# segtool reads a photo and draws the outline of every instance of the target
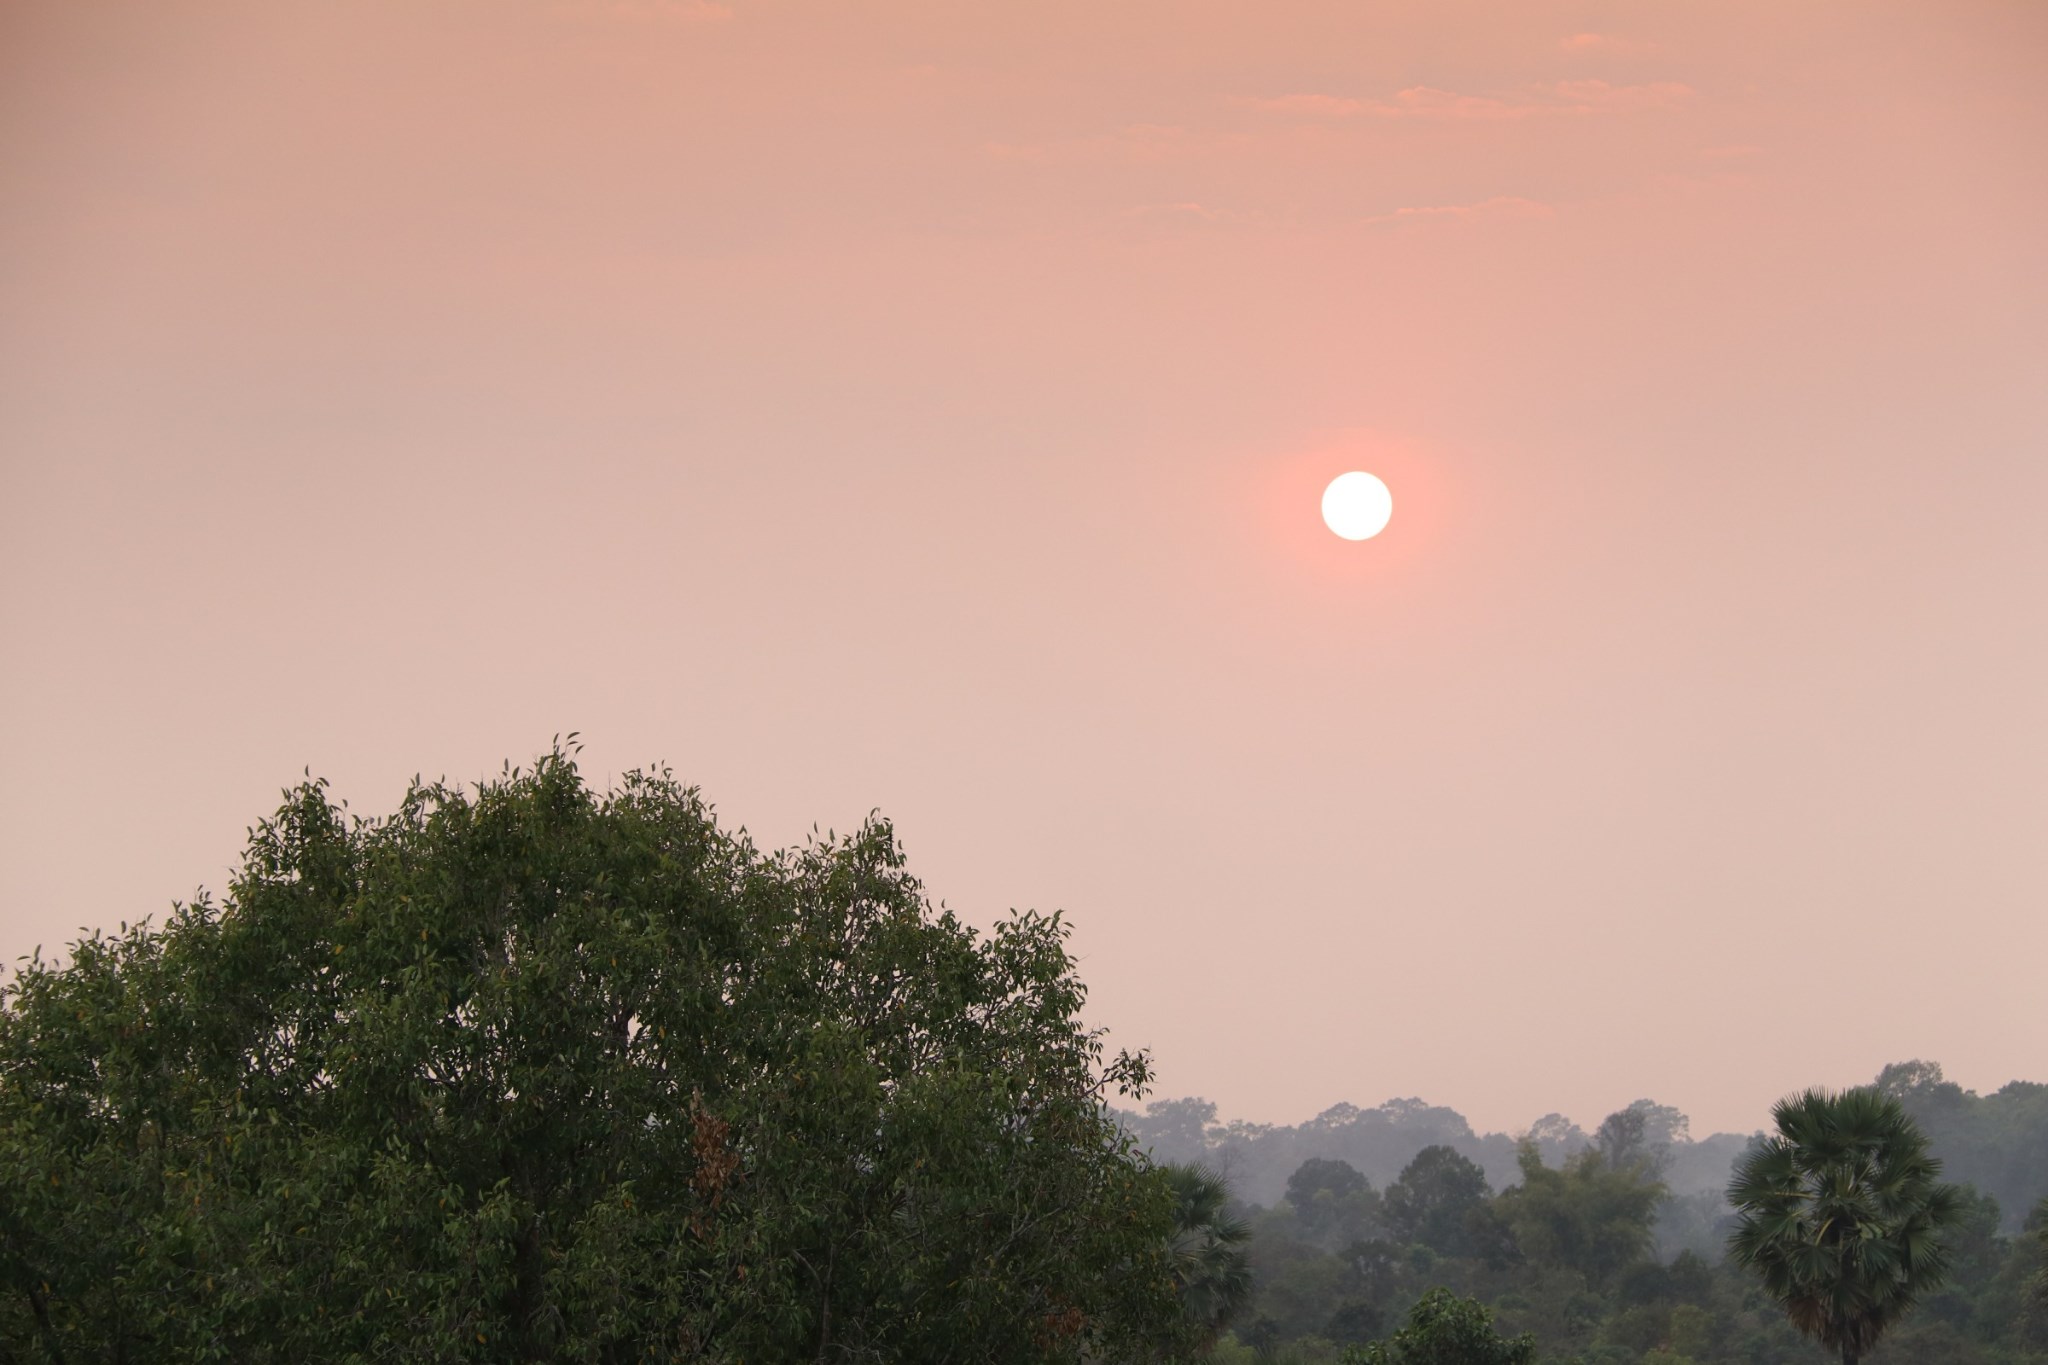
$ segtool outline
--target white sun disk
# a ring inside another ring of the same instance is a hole
[[[1324,522],[1339,537],[1353,541],[1369,539],[1382,531],[1390,519],[1392,508],[1391,494],[1386,484],[1376,476],[1362,471],[1352,471],[1340,475],[1331,481],[1322,494],[1321,509]]]

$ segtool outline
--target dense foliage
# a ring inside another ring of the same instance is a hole
[[[1015,916],[985,939],[925,902],[886,823],[773,857],[722,831],[696,794],[656,772],[595,795],[561,752],[472,792],[418,785],[389,819],[352,820],[311,783],[254,832],[229,896],[182,906],[163,927],[86,939],[61,967],[33,961],[15,975],[0,1011],[0,1359],[305,1361],[1074,1360],[1171,1351],[1187,1328],[1169,1254],[1176,1192],[1106,1117],[1104,1085],[1142,1081],[1142,1059],[1103,1063],[1057,919]]]
[[[1410,1309],[1405,1325],[1388,1340],[1345,1351],[1344,1365],[1534,1365],[1537,1353],[1534,1338],[1526,1333],[1512,1339],[1502,1338],[1494,1329],[1491,1313],[1475,1299],[1460,1299],[1444,1288],[1430,1290]]]

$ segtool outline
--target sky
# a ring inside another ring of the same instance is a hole
[[[476,781],[576,730],[592,780],[662,761],[766,845],[887,814],[932,895],[983,927],[1014,906],[1066,912],[1095,1024],[1155,1055],[1161,1088],[1261,1122],[1413,1094],[1508,1132],[1554,1110],[1587,1124],[1641,1096],[1684,1108],[1698,1132],[1760,1127],[1777,1095],[1923,1056],[1974,1089],[2048,1077],[2048,855],[2048,7],[2026,1],[1523,0],[1048,0],[1005,6],[918,0],[15,0],[0,9],[0,704],[0,961],[224,887],[248,828],[307,770],[362,812],[391,809],[414,774]],[[1321,527],[1320,489],[1349,468],[1378,473],[1395,497],[1387,531],[1351,544]]]

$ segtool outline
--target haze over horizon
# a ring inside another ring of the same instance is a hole
[[[663,760],[766,846],[884,812],[931,892],[983,926],[1014,905],[1068,913],[1094,1020],[1159,1061],[1158,1097],[1206,1096],[1228,1117],[1293,1124],[1336,1104],[1416,1095],[1500,1132],[1560,1111],[1585,1126],[1641,1097],[1683,1109],[1699,1134],[1760,1128],[1778,1095],[1924,1057],[1979,1093],[2043,1075],[2048,821],[2048,90],[2048,8],[2008,3],[1344,3],[1044,5],[1015,9],[661,0],[349,5],[23,2],[0,14],[0,703],[17,726],[0,782],[0,962],[224,886],[245,830],[307,768],[366,814],[391,810],[411,775],[481,778],[577,729],[592,780]],[[1343,543],[1317,520],[1322,485],[1354,467],[1386,479],[1395,513],[1378,539]]]

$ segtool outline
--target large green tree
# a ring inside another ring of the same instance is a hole
[[[179,907],[164,926],[84,939],[61,967],[33,961],[15,973],[0,1014],[0,1358],[39,1360],[430,1361],[897,1360],[1072,1361],[1170,1349],[1187,1332],[1168,1255],[1176,1194],[1110,1121],[1104,1087],[1143,1082],[1143,1058],[1106,1059],[1076,1015],[1083,1000],[1057,917],[1013,916],[984,938],[926,902],[885,822],[773,856],[722,830],[696,794],[656,771],[595,794],[562,752],[473,790],[418,784],[390,818],[353,819],[312,782],[255,831],[228,896]]]
[[[1440,1254],[1453,1256],[1472,1254],[1485,1235],[1478,1221],[1484,1217],[1491,1192],[1482,1168],[1452,1148],[1441,1144],[1423,1147],[1386,1191],[1381,1204],[1380,1219],[1397,1240],[1425,1245]]]
[[[1588,1285],[1602,1287],[1649,1252],[1654,1213],[1666,1190],[1653,1167],[1625,1145],[1610,1152],[1593,1146],[1567,1157],[1559,1168],[1547,1167],[1534,1143],[1524,1141],[1518,1154],[1523,1181],[1503,1193],[1496,1205],[1523,1256],[1540,1265],[1560,1267],[1581,1276]]]
[[[1285,1200],[1293,1212],[1300,1232],[1308,1241],[1327,1250],[1335,1250],[1368,1234],[1379,1220],[1381,1199],[1368,1180],[1346,1161],[1312,1157],[1301,1164],[1287,1181]]]
[[[1729,1193],[1739,1218],[1729,1246],[1734,1258],[1753,1269],[1799,1330],[1855,1365],[1917,1300],[1944,1282],[1950,1266],[1944,1233],[1961,1218],[1964,1202],[1959,1188],[1939,1181],[1940,1165],[1896,1098],[1872,1087],[1836,1093],[1815,1089],[1780,1101],[1774,1109],[1775,1133],[1738,1162]]]
[[[1526,1333],[1506,1339],[1495,1330],[1491,1312],[1476,1299],[1461,1299],[1448,1288],[1436,1287],[1424,1294],[1411,1309],[1403,1327],[1389,1340],[1344,1351],[1344,1365],[1534,1365],[1537,1350],[1534,1338]]]

